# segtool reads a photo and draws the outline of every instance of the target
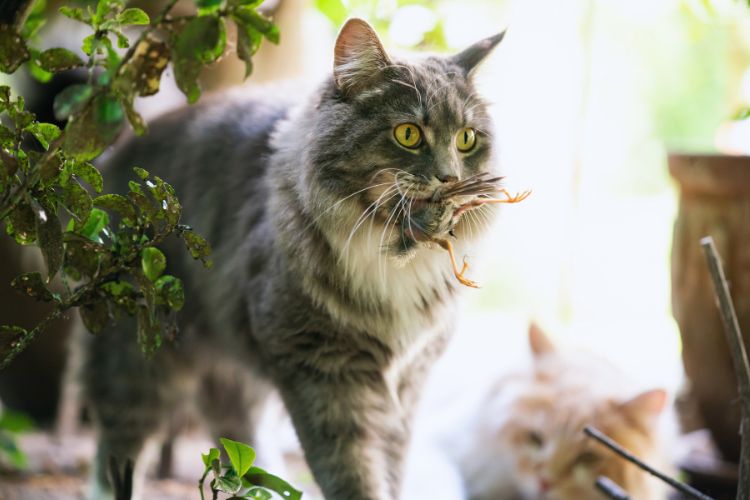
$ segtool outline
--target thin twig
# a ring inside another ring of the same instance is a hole
[[[645,463],[606,435],[593,426],[587,425],[584,429],[584,433],[596,440],[623,458],[678,490],[692,498],[703,500],[713,500],[713,498],[704,494],[697,490],[685,484],[662,473]]]
[[[742,414],[740,432],[742,441],[739,468],[739,476],[737,498],[741,500],[746,500],[750,498],[750,367],[741,332],[722,265],[712,237],[708,236],[701,239],[701,245],[705,254],[709,270],[712,280],[719,310],[736,374],[741,401]]]
[[[596,480],[595,484],[596,488],[609,498],[615,500],[630,500],[630,496],[619,485],[609,478],[605,476],[599,476]]]

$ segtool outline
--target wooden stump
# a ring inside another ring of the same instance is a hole
[[[746,347],[750,346],[750,157],[672,154],[669,158],[669,168],[680,189],[679,211],[674,228],[672,255],[672,300],[673,314],[679,325],[682,341],[682,357],[686,374],[690,383],[690,395],[723,457],[734,462],[738,460],[740,448],[740,407],[736,378],[703,253],[700,246],[700,238],[711,235],[723,262]]]

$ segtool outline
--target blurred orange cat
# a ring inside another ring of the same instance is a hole
[[[506,376],[493,387],[475,418],[472,435],[460,448],[458,462],[467,496],[473,500],[580,500],[605,498],[594,486],[597,476],[605,475],[621,486],[635,499],[665,499],[667,492],[660,482],[610,452],[583,434],[584,425],[594,425],[650,464],[669,472],[663,440],[660,433],[659,417],[666,408],[667,396],[663,389],[655,389],[637,393],[624,387],[624,376],[606,362],[589,356],[559,352],[544,333],[533,324],[529,331],[529,340],[533,356],[532,369]]]

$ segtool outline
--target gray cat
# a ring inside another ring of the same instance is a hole
[[[313,473],[327,500],[393,500],[398,498],[403,455],[409,440],[411,416],[427,370],[443,349],[449,335],[458,287],[445,252],[432,239],[453,234],[459,251],[476,233],[461,208],[478,197],[469,190],[453,189],[468,179],[486,176],[493,160],[490,116],[470,81],[473,69],[502,38],[502,34],[483,40],[455,56],[396,62],[387,55],[371,26],[354,18],[344,25],[335,44],[334,74],[300,106],[286,105],[279,95],[216,96],[212,102],[176,111],[155,122],[149,135],[121,146],[108,164],[110,178],[124,184],[133,165],[140,165],[172,183],[186,208],[183,218],[213,243],[215,268],[206,272],[177,248],[166,247],[171,273],[185,278],[187,302],[180,318],[180,335],[147,361],[138,349],[132,320],[121,320],[117,327],[96,336],[86,336],[84,344],[84,391],[100,431],[94,497],[111,496],[107,473],[109,457],[136,460],[146,439],[163,429],[169,413],[188,397],[197,402],[214,434],[253,443],[252,418],[268,390],[275,385],[287,407]],[[220,385],[229,378],[238,391],[230,392]]]

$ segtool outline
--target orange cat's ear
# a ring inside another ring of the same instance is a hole
[[[555,352],[556,348],[549,338],[541,328],[535,322],[531,322],[529,326],[529,331],[528,331],[530,347],[535,358],[538,358],[546,354]]]
[[[622,409],[636,415],[657,416],[665,409],[667,400],[667,394],[665,390],[661,389],[654,389],[642,393],[626,401],[620,405]]]

